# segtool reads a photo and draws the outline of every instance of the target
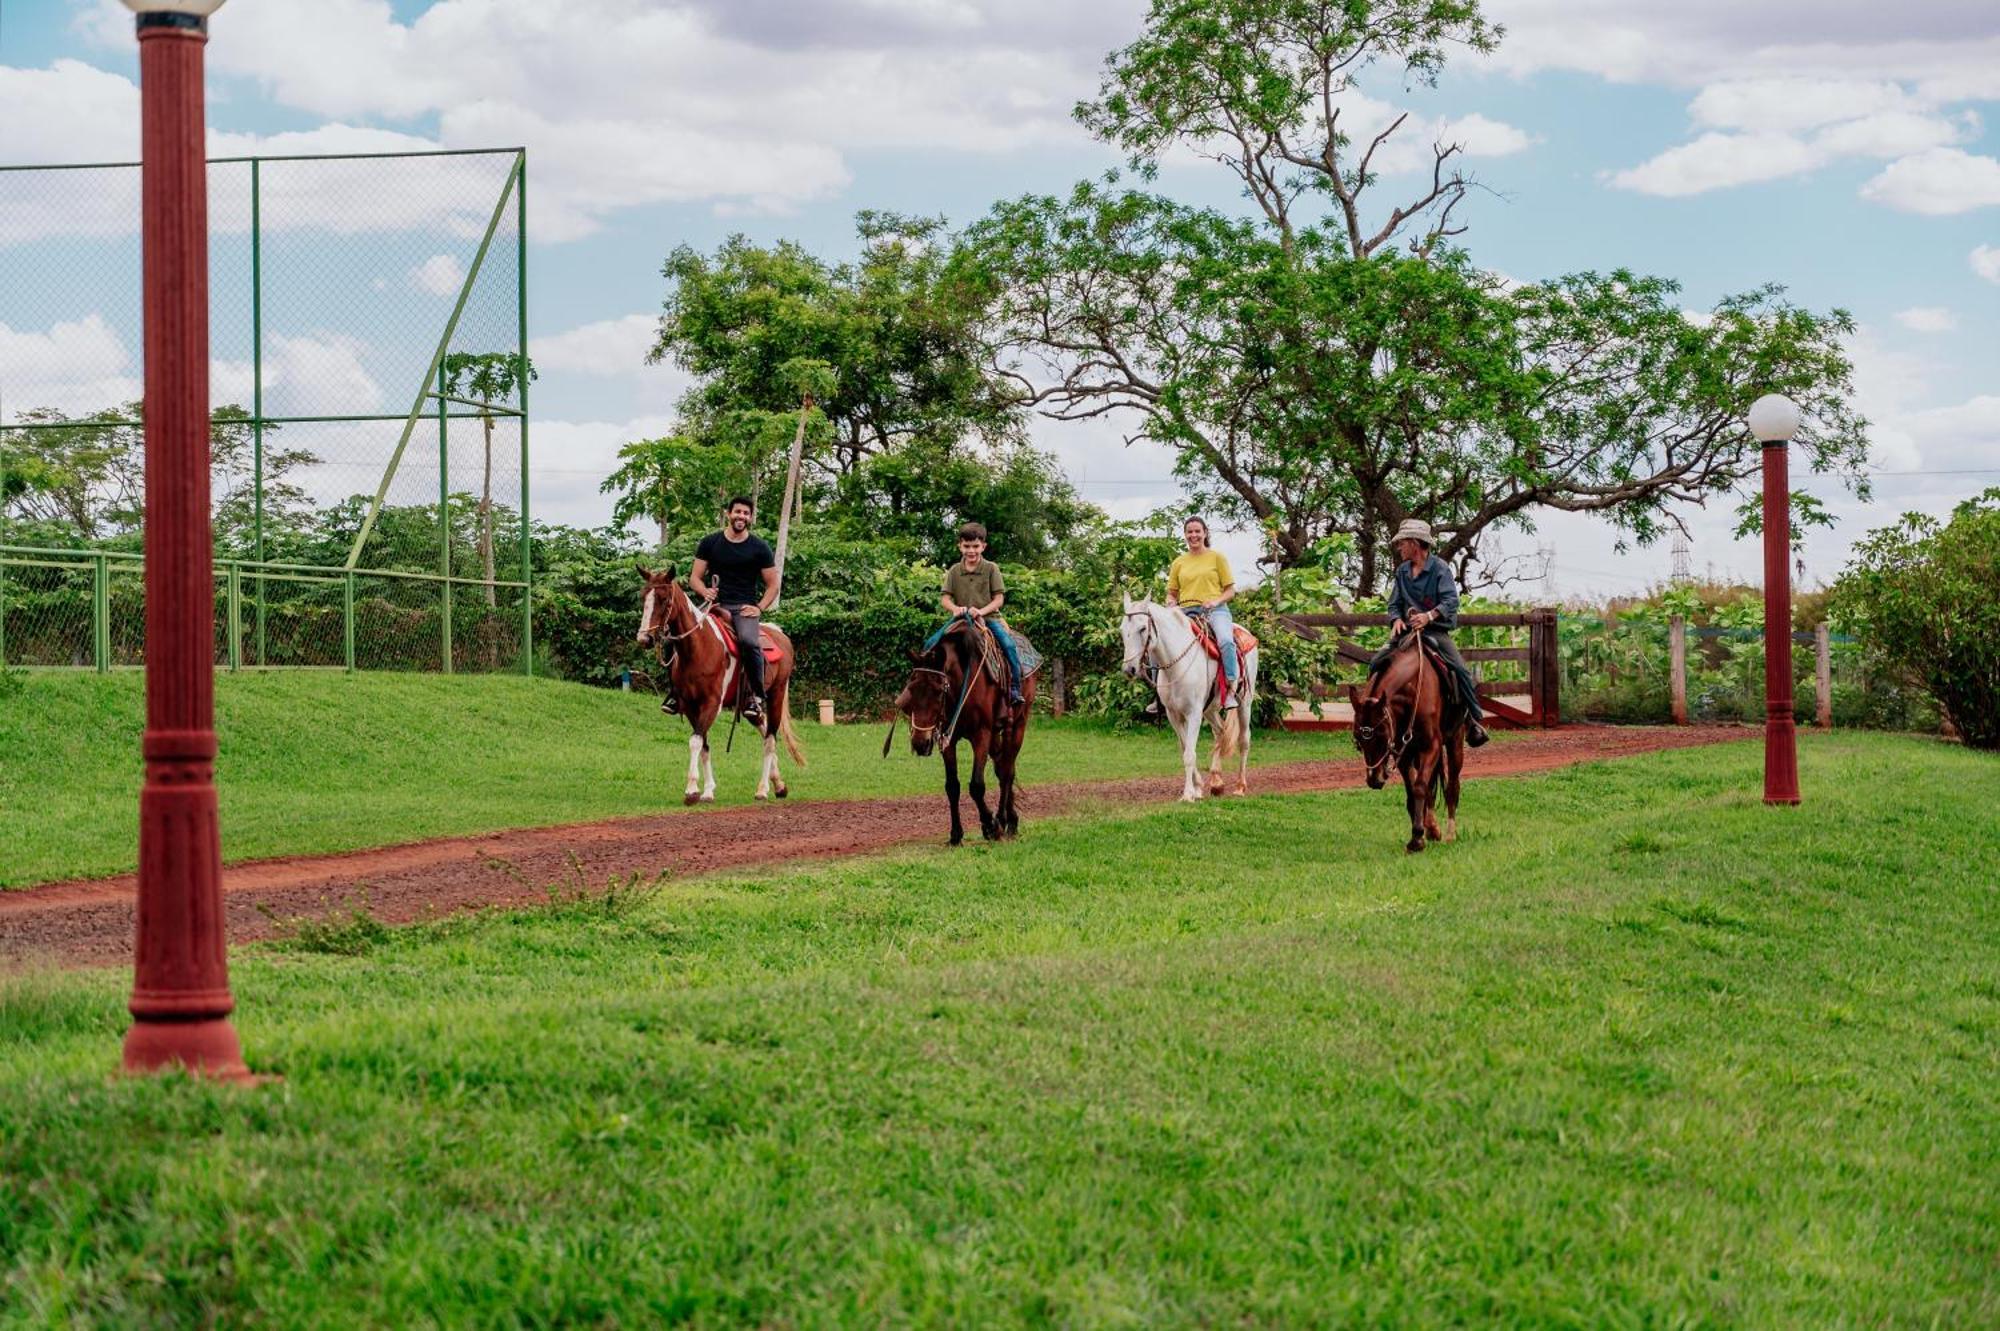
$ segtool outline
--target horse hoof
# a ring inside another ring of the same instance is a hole
[[[715,803],[716,797],[713,792],[705,792],[700,797],[699,802],[704,803]]]
[[[775,798],[780,800],[785,799],[788,795],[788,788],[781,785],[774,792]]]
[[[769,797],[764,792],[758,792],[753,797],[756,802],[763,802],[767,801]]]
[[[700,802],[702,797],[696,792],[689,792],[684,795],[684,804],[688,806],[693,806]]]
[[[1406,853],[1413,854],[1421,853],[1425,848],[1425,841],[1420,837],[1414,839],[1406,845]]]

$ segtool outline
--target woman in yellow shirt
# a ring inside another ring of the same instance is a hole
[[[1225,681],[1223,711],[1236,709],[1239,663],[1232,616],[1227,606],[1236,591],[1230,566],[1224,554],[1209,547],[1209,531],[1204,519],[1190,516],[1183,525],[1187,552],[1177,557],[1168,569],[1168,597],[1191,616],[1204,616],[1218,644]]]

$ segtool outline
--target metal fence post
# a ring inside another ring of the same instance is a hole
[[[238,672],[242,669],[243,649],[242,581],[240,563],[231,560],[226,567],[227,657],[229,671]]]
[[[253,412],[254,556],[260,566],[267,560],[264,526],[264,417],[262,361],[261,274],[261,207],[260,158],[252,157],[250,164],[251,196],[251,223],[250,227],[253,360]],[[255,605],[255,657],[260,666],[266,662],[266,581],[260,572],[256,580]],[[235,650],[231,669],[240,668],[240,643]]]
[[[110,664],[109,583],[108,555],[98,551],[93,557],[93,654],[95,667],[98,673],[106,673]]]
[[[355,573],[350,569],[343,576],[343,615],[344,661],[346,670],[351,673],[356,669],[355,602]]]
[[[518,161],[515,185],[517,210],[517,311],[519,350],[522,371],[519,375],[518,399],[521,461],[520,548],[522,595],[522,631],[521,638],[524,676],[533,676],[533,594],[530,526],[528,335],[527,310],[527,256],[526,151],[523,147]]]
[[[0,550],[0,669],[4,669],[6,664],[6,562],[4,552]]]
[[[442,587],[441,594],[441,671],[446,674],[453,673],[453,604],[450,515],[449,511],[448,432],[448,404],[445,398],[447,378],[445,369],[441,364],[438,371],[439,477],[439,495]]]

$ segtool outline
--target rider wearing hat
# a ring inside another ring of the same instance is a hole
[[[1450,636],[1458,615],[1459,594],[1449,566],[1432,552],[1435,542],[1431,528],[1423,521],[1412,519],[1402,522],[1392,541],[1397,557],[1387,608],[1394,618],[1391,644],[1375,655],[1370,666],[1371,675],[1385,668],[1405,633],[1415,629],[1454,674],[1459,697],[1468,714],[1467,744],[1475,748],[1487,742],[1475,679]]]

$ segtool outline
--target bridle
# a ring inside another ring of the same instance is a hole
[[[1144,636],[1140,657],[1142,664],[1151,665],[1160,674],[1169,674],[1192,651],[1199,641],[1199,636],[1191,634],[1189,643],[1170,661],[1162,664],[1150,660],[1158,646],[1156,630],[1157,624],[1154,614],[1155,607],[1127,609],[1124,613],[1125,619],[1140,618],[1146,621]]]
[[[912,718],[908,724],[914,737],[921,737],[934,734],[944,728],[946,723],[942,720],[927,726],[921,726]],[[941,691],[948,695],[949,691],[949,676],[945,671],[927,667],[913,667],[912,674],[928,674],[937,676],[942,682]]]
[[[1395,716],[1391,699],[1383,699],[1389,723],[1390,742],[1379,762],[1368,758],[1364,750],[1367,775],[1372,778],[1378,776],[1386,784],[1391,770],[1399,765],[1401,757],[1414,737],[1417,713],[1424,679],[1429,673],[1429,663],[1421,658],[1426,650],[1420,638],[1416,638],[1420,659],[1416,687],[1418,698],[1409,708],[1408,725],[1400,737],[1396,737]],[[1360,725],[1357,717],[1356,736],[1364,739],[1373,738],[1374,728]]]
[[[676,654],[669,650],[670,645],[684,640],[699,631],[703,624],[703,612],[696,607],[691,599],[677,582],[670,584],[665,598],[666,604],[660,614],[657,630],[651,623],[642,624],[642,631],[651,635],[656,660],[663,666],[667,666],[669,656]],[[672,616],[676,600],[688,605],[691,617],[690,628],[680,632],[672,631]],[[655,589],[648,587],[649,594]]]

